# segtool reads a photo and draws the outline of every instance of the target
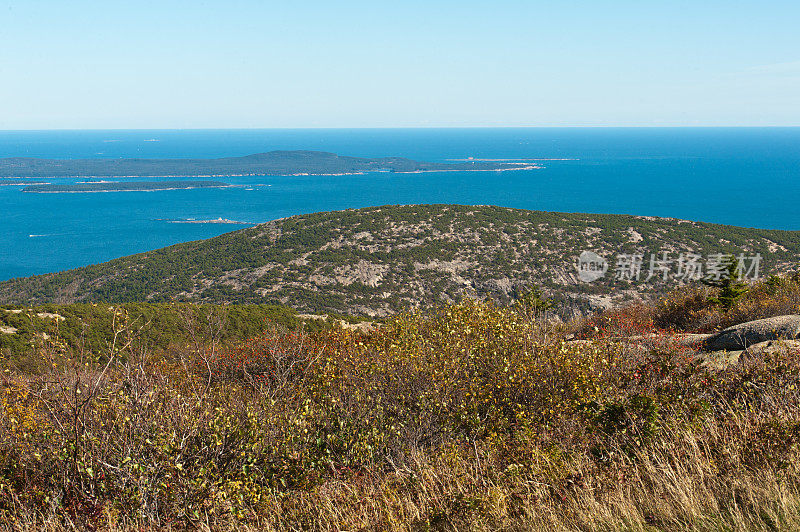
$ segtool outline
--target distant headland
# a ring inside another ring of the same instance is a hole
[[[539,168],[533,161],[510,162],[469,160],[461,162],[422,162],[400,157],[363,158],[337,155],[333,153],[316,151],[272,151],[240,157],[231,157],[212,159],[144,159],[132,158],[110,159],[48,159],[15,157],[0,159],[0,177],[23,178],[84,177],[226,177],[248,175],[340,175],[382,172],[409,173],[441,171],[495,171]]]

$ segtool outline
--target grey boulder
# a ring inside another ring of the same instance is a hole
[[[701,354],[698,359],[703,367],[715,370],[721,370],[737,364],[744,360],[762,357],[769,354],[788,353],[800,353],[800,340],[769,340],[748,346],[748,348],[743,350],[723,350]]]
[[[707,339],[705,345],[707,351],[734,350],[742,350],[754,345],[771,340],[795,340],[800,334],[800,315],[784,315],[747,322],[729,327]]]
[[[795,353],[800,352],[800,340],[770,340],[768,341],[762,342],[749,346],[746,351],[747,354],[756,356],[760,355],[776,353],[783,353],[790,352]]]

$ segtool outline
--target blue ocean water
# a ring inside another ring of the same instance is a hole
[[[387,204],[437,203],[488,204],[540,210],[665,216],[751,227],[800,230],[800,128],[498,128],[494,129],[226,130],[148,130],[0,132],[0,157],[93,158],[140,157],[144,158],[237,156],[279,149],[311,149],[363,157],[401,156],[428,161],[474,158],[519,159],[523,158],[562,159],[542,161],[543,169],[511,172],[460,172],[405,174],[378,173],[359,176],[265,176],[226,178],[227,182],[246,186],[236,188],[75,194],[23,194],[21,186],[0,186],[0,280],[86,265],[179,242],[205,238],[240,228],[233,225],[172,223],[168,220],[221,218],[257,223],[295,214]]]

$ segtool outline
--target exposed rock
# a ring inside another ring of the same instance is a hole
[[[702,345],[702,343],[708,340],[712,335],[710,334],[698,334],[686,333],[684,334],[678,334],[671,337],[671,339],[675,345],[686,347],[693,347]]]
[[[328,314],[318,314],[298,313],[296,317],[303,320],[323,320],[323,321],[328,319]]]
[[[800,340],[768,340],[770,341],[761,342],[750,346],[745,350],[748,355],[753,356],[782,352],[800,352]]]
[[[627,232],[630,236],[630,242],[634,243],[641,242],[643,239],[642,235],[638,232],[632,227],[629,227]]]
[[[378,328],[379,324],[371,321],[363,321],[354,323],[350,323],[344,320],[338,319],[333,320],[346,330],[353,330],[363,332],[369,332]],[[309,314],[296,314],[297,318],[304,320],[313,320],[326,321],[330,318],[328,314]]]
[[[725,351],[724,350],[711,353],[704,353],[699,357],[700,365],[708,369],[717,370],[722,370],[730,366],[738,364],[740,357],[744,352],[743,350]]]
[[[16,334],[18,330],[15,328],[10,326],[6,326],[0,325],[0,333],[5,334]]]
[[[614,303],[613,298],[609,295],[591,295],[587,297],[593,310],[608,310],[614,307]]]
[[[800,333],[800,315],[788,315],[762,319],[735,325],[724,330],[708,339],[705,346],[708,351],[735,350],[742,350],[759,343],[770,340],[787,339],[794,340]]]
[[[58,314],[51,313],[45,312],[40,312],[36,314],[36,316],[43,319],[54,319],[57,321],[62,321],[66,319],[62,316]]]
[[[746,349],[717,351],[700,355],[701,366],[716,370],[721,370],[736,364],[747,358],[762,356],[768,354],[784,352],[795,352],[800,353],[800,340],[769,340],[751,345]]]
[[[340,320],[340,324],[343,329],[347,330],[351,330],[358,331],[364,333],[372,331],[378,328],[378,324],[369,321],[354,323],[349,323],[343,320]]]

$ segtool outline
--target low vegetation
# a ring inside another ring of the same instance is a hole
[[[726,310],[714,301],[715,287],[682,291],[655,306],[607,315],[583,328],[594,333],[591,340],[566,341],[571,325],[555,325],[541,317],[547,306],[538,292],[509,306],[470,300],[398,316],[369,333],[335,328],[309,332],[271,325],[249,340],[181,342],[158,350],[142,344],[128,316],[116,313],[104,348],[76,350],[53,335],[41,346],[42,366],[25,372],[6,359],[0,401],[0,523],[8,530],[80,528],[90,529],[417,530],[780,530],[800,528],[800,360],[797,353],[775,350],[717,371],[701,366],[689,349],[640,349],[615,339],[621,329],[659,332],[718,328],[734,320],[796,310],[800,286],[796,279],[779,278],[755,286]]]
[[[42,363],[41,351],[46,348],[50,339],[55,338],[69,350],[98,353],[104,350],[113,336],[113,325],[120,316],[124,316],[128,328],[134,331],[140,349],[152,352],[169,350],[170,346],[214,339],[226,343],[245,340],[259,333],[269,326],[279,326],[291,331],[301,327],[308,333],[343,323],[352,324],[360,321],[351,317],[328,315],[323,316],[299,315],[292,309],[282,306],[260,305],[233,305],[223,306],[207,304],[199,305],[176,303],[130,303],[119,305],[77,303],[73,304],[49,304],[32,307],[0,306],[0,352],[20,367],[27,365],[34,367]]]
[[[692,253],[707,259],[714,254],[762,256],[759,275],[784,272],[800,259],[800,232],[752,229],[677,220],[620,215],[551,213],[487,206],[413,205],[379,207],[296,216],[221,235],[208,240],[184,243],[83,268],[0,283],[0,304],[41,304],[47,302],[189,302],[287,305],[304,312],[388,316],[413,308],[455,303],[465,298],[491,298],[504,303],[517,298],[532,285],[541,286],[566,318],[598,307],[591,298],[614,299],[617,304],[664,293],[678,282],[674,277],[664,282],[662,272],[647,280],[651,256],[672,258],[672,274],[677,274],[677,256]],[[592,250],[609,260],[609,273],[591,284],[577,280],[576,259],[581,250]],[[638,279],[616,280],[615,266],[620,254],[640,254],[642,271]]]
[[[772,276],[745,289],[740,287],[736,297],[726,302],[719,296],[726,291],[726,287],[713,287],[700,285],[686,286],[670,293],[654,304],[640,303],[609,311],[595,317],[579,322],[576,327],[579,334],[589,337],[605,334],[613,336],[623,336],[633,334],[642,334],[656,330],[666,333],[711,333],[744,322],[783,315],[800,314],[800,273],[796,272],[787,276]]]

